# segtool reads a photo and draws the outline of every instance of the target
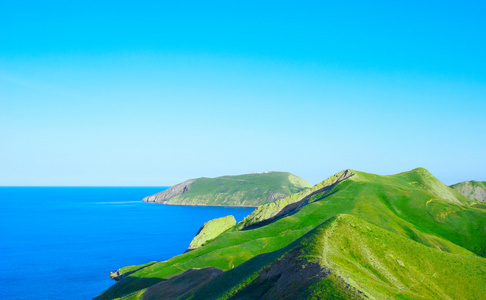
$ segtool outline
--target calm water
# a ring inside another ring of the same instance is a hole
[[[161,261],[182,253],[186,249],[201,225],[211,219],[232,214],[239,221],[252,212],[252,208],[196,207],[182,206],[168,206],[141,202],[142,198],[165,189],[160,187],[89,187],[0,187],[0,299],[91,299],[115,282],[108,278],[108,273],[123,266],[140,264],[156,260]]]

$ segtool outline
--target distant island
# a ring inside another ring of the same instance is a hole
[[[256,207],[260,205],[267,204],[301,191],[312,186],[311,184],[299,177],[287,172],[266,172],[232,176],[225,176],[214,178],[204,178],[191,179],[176,185],[166,190],[151,196],[145,197],[143,201],[163,204],[176,205],[224,206],[243,206]]]
[[[440,299],[480,299],[486,294],[486,203],[463,196],[464,189],[446,186],[424,168],[417,169],[393,175],[382,176],[348,169],[334,175],[316,185],[274,201],[264,197],[269,203],[260,206],[242,221],[237,224],[232,216],[212,220],[204,224],[185,253],[162,262],[151,262],[144,265],[123,267],[110,275],[118,282],[94,299],[193,299]],[[245,182],[223,178],[202,182],[212,182],[211,187],[205,190],[198,186],[197,191],[208,198],[213,188],[215,195],[223,191],[238,193],[237,189],[232,190],[222,189],[217,182]],[[192,188],[189,184],[189,190],[178,196],[191,192]]]

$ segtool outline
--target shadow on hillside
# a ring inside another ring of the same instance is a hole
[[[270,218],[248,226],[242,229],[242,231],[250,230],[259,228],[267,225],[277,221],[288,216],[290,216],[298,212],[305,206],[310,203],[317,202],[321,201],[337,192],[335,191],[322,196],[324,197],[314,201],[309,202],[312,197],[320,193],[324,193],[329,191],[333,189],[336,185],[341,182],[337,182],[334,184],[315,191],[297,202],[291,203],[286,206],[276,215]]]
[[[327,185],[305,196],[300,200],[293,203],[288,204],[282,209],[274,216],[270,218],[248,226],[240,230],[250,230],[258,228],[267,225],[285,217],[292,215],[300,211],[302,207],[303,207],[310,203],[321,201],[334,194],[336,191],[324,195],[331,190],[344,181],[355,175],[350,170],[346,170],[337,177],[335,183]],[[316,195],[323,193],[322,197],[316,200],[310,202],[311,198]]]
[[[92,299],[95,300],[99,300],[119,298],[152,286],[160,282],[165,281],[165,279],[159,278],[142,278],[127,276],[118,281],[108,289],[101,294]]]
[[[157,262],[152,262],[132,271],[120,274],[118,270],[114,272],[110,272],[110,278],[116,281],[119,281],[124,278],[134,273],[152,265],[156,263]]]

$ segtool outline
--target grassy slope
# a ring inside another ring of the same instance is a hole
[[[169,199],[168,204],[197,205],[245,206],[256,206],[275,201],[275,199],[284,197],[298,192],[311,186],[308,182],[292,174],[284,172],[270,172],[268,173],[239,175],[237,176],[225,176],[214,178],[199,178],[194,181],[187,192]]]
[[[236,225],[236,219],[232,216],[227,216],[220,218],[214,219],[207,222],[203,225],[190,244],[189,249],[195,249],[200,247],[209,241],[215,238],[222,233],[232,227]]]
[[[226,298],[247,299],[271,299],[278,295],[278,299],[326,298],[326,292],[343,299],[368,297],[379,298],[393,297],[398,298],[427,299],[449,298],[456,299],[479,299],[486,291],[484,280],[486,273],[486,259],[478,257],[469,252],[458,249],[462,254],[444,252],[415,242],[407,238],[392,233],[352,215],[339,215],[310,232],[299,240],[280,250],[257,257],[222,275],[211,282],[193,291],[185,297],[192,299],[222,299]],[[291,277],[292,284],[285,286],[281,285],[282,290],[275,290],[282,278]],[[320,269],[309,273],[306,269],[312,268],[313,264],[317,264]],[[303,276],[306,280],[299,283]],[[286,267],[278,268],[283,263]]]
[[[431,270],[440,270],[441,274],[445,272],[446,265],[442,265],[436,260],[443,255],[457,257],[462,266],[465,262],[472,263],[471,270],[481,269],[484,259],[476,256],[470,251],[482,256],[486,256],[486,214],[484,210],[472,207],[477,203],[463,196],[444,185],[424,169],[417,169],[412,171],[389,176],[381,176],[353,171],[353,176],[336,185],[331,185],[331,189],[314,190],[314,194],[304,192],[300,198],[301,205],[274,220],[260,219],[250,227],[238,231],[237,227],[221,235],[208,244],[196,250],[173,258],[165,262],[155,263],[142,268],[123,279],[101,295],[99,299],[110,299],[128,294],[150,286],[155,282],[170,278],[188,269],[212,266],[225,270],[229,270],[263,253],[280,251],[324,222],[342,214],[350,215],[357,222],[370,222],[364,227],[377,226],[389,235],[385,239],[383,234],[376,238],[389,246],[392,242],[396,244],[393,256],[410,266],[414,266],[416,271],[410,280],[421,281],[420,268],[413,261],[413,257],[408,257],[399,250],[409,244],[419,246],[422,250],[424,261],[434,265]],[[392,282],[392,285],[381,287],[381,283],[376,283],[371,274],[361,270],[362,262],[352,262],[360,257],[364,260],[381,251],[377,244],[371,244],[366,252],[342,252],[340,256],[331,257],[329,262],[339,278],[353,275],[357,278],[348,283],[370,294],[395,296],[401,293],[393,289],[402,286],[395,282],[393,278],[405,278],[404,271],[399,268],[388,275],[373,275],[385,282]],[[356,237],[347,239],[350,244],[363,238],[363,243],[371,243],[370,237],[361,232]],[[432,282],[439,287],[435,291],[447,289],[444,285],[447,281],[442,277]],[[457,275],[467,278],[473,276],[459,267]],[[291,205],[299,200],[294,197],[293,201],[286,200]],[[420,291],[411,290],[409,298]],[[267,216],[272,215],[267,213],[273,209],[266,207]],[[409,282],[401,284],[410,289]],[[349,275],[342,277],[339,272],[344,272]],[[479,273],[480,277],[484,282],[484,273]],[[359,249],[359,244],[352,247]],[[274,209],[281,211],[280,206]],[[247,219],[252,221],[253,215]],[[133,270],[141,268],[134,266]]]

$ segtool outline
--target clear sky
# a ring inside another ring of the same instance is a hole
[[[447,184],[468,180],[486,180],[486,1],[444,1],[431,1],[0,1],[0,185],[171,185],[189,178],[217,176],[274,170],[289,171],[315,184],[342,169],[349,168],[379,174],[391,174],[423,166]]]

